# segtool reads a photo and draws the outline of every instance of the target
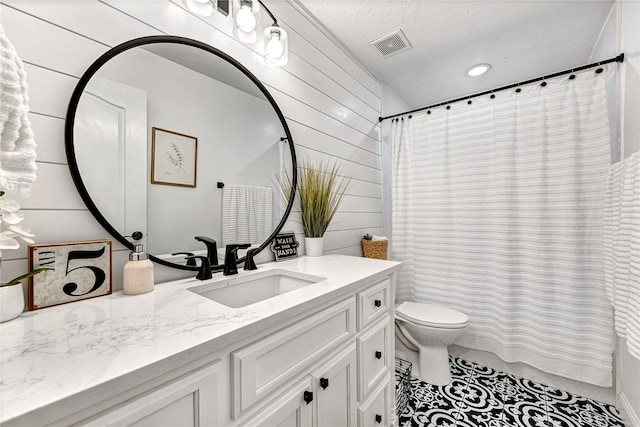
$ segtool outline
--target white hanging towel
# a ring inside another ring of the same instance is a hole
[[[258,244],[263,243],[273,230],[272,223],[272,189],[268,187],[249,186],[225,183],[223,190],[222,207],[222,237],[224,246],[231,243],[245,243]]]
[[[26,75],[23,64],[15,49],[6,37],[2,26],[0,24],[0,91],[1,95],[0,108],[0,190],[20,190],[23,197],[29,197],[32,183],[36,178],[36,145],[28,116],[28,100]]]
[[[615,329],[619,336],[625,338],[629,351],[635,358],[640,359],[640,152],[636,152],[625,160],[611,166],[607,178],[603,216],[603,255],[606,291],[608,297],[614,308]]]

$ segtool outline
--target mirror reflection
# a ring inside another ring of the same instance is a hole
[[[142,232],[146,251],[163,260],[185,265],[185,254],[171,255],[180,252],[206,254],[206,246],[195,236],[205,236],[216,241],[220,253],[224,246],[233,243],[251,243],[254,247],[263,244],[281,221],[287,205],[280,192],[277,177],[286,169],[291,172],[292,156],[282,123],[271,104],[255,83],[232,64],[214,54],[192,46],[173,43],[158,43],[136,47],[120,53],[109,60],[92,76],[79,99],[73,132],[76,161],[82,181],[98,210],[120,235],[128,236],[137,231]]]

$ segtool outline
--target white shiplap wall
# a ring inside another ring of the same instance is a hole
[[[231,18],[219,14],[206,18],[192,14],[183,7],[181,1],[97,0],[56,1],[46,0],[2,0],[0,4],[0,19],[7,35],[25,64],[28,75],[31,119],[38,145],[38,177],[30,198],[20,199],[25,215],[25,225],[32,228],[38,243],[66,242],[110,238],[87,211],[72,182],[64,153],[64,120],[67,104],[73,89],[86,68],[100,55],[115,45],[135,37],[162,34],[184,36],[205,42],[231,55],[254,73],[268,88],[283,112],[293,136],[299,161],[306,158],[337,161],[343,173],[352,178],[352,186],[325,237],[325,252],[361,255],[360,240],[364,233],[382,234],[382,179],[380,155],[380,127],[377,121],[381,110],[382,85],[355,62],[289,1],[275,0],[266,3],[289,34],[289,64],[282,69],[265,66],[260,53],[262,47],[249,48],[233,39]],[[6,280],[27,270],[27,250],[25,244],[20,250],[3,252],[2,279]],[[114,246],[114,289],[120,289],[121,273],[128,251],[118,244]],[[161,281],[184,275],[177,271],[156,266],[156,279]],[[295,230],[301,242],[303,236],[298,213],[294,212],[284,230]]]

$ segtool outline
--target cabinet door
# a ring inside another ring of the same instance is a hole
[[[317,410],[316,427],[332,427],[339,426],[344,427],[356,425],[357,408],[356,377],[356,349],[354,343],[333,357],[317,371],[313,375],[317,398],[316,406]]]
[[[248,421],[241,424],[242,426],[269,427],[311,427],[313,420],[313,409],[314,407],[312,385],[313,387],[311,375],[306,375],[303,380],[299,382],[294,386],[288,389],[285,393],[259,412]]]
[[[91,426],[164,426],[179,426],[183,427],[194,426],[219,426],[219,413],[218,402],[220,397],[219,388],[219,378],[220,362],[200,369],[163,385],[147,393],[141,395],[80,424]]]

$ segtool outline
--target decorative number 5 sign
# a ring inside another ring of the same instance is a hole
[[[49,267],[50,269],[30,278],[29,289],[29,310],[33,310],[94,297],[110,294],[112,289],[111,278],[111,241],[107,240],[100,241],[54,244],[29,246],[29,264],[30,270],[41,267]]]

